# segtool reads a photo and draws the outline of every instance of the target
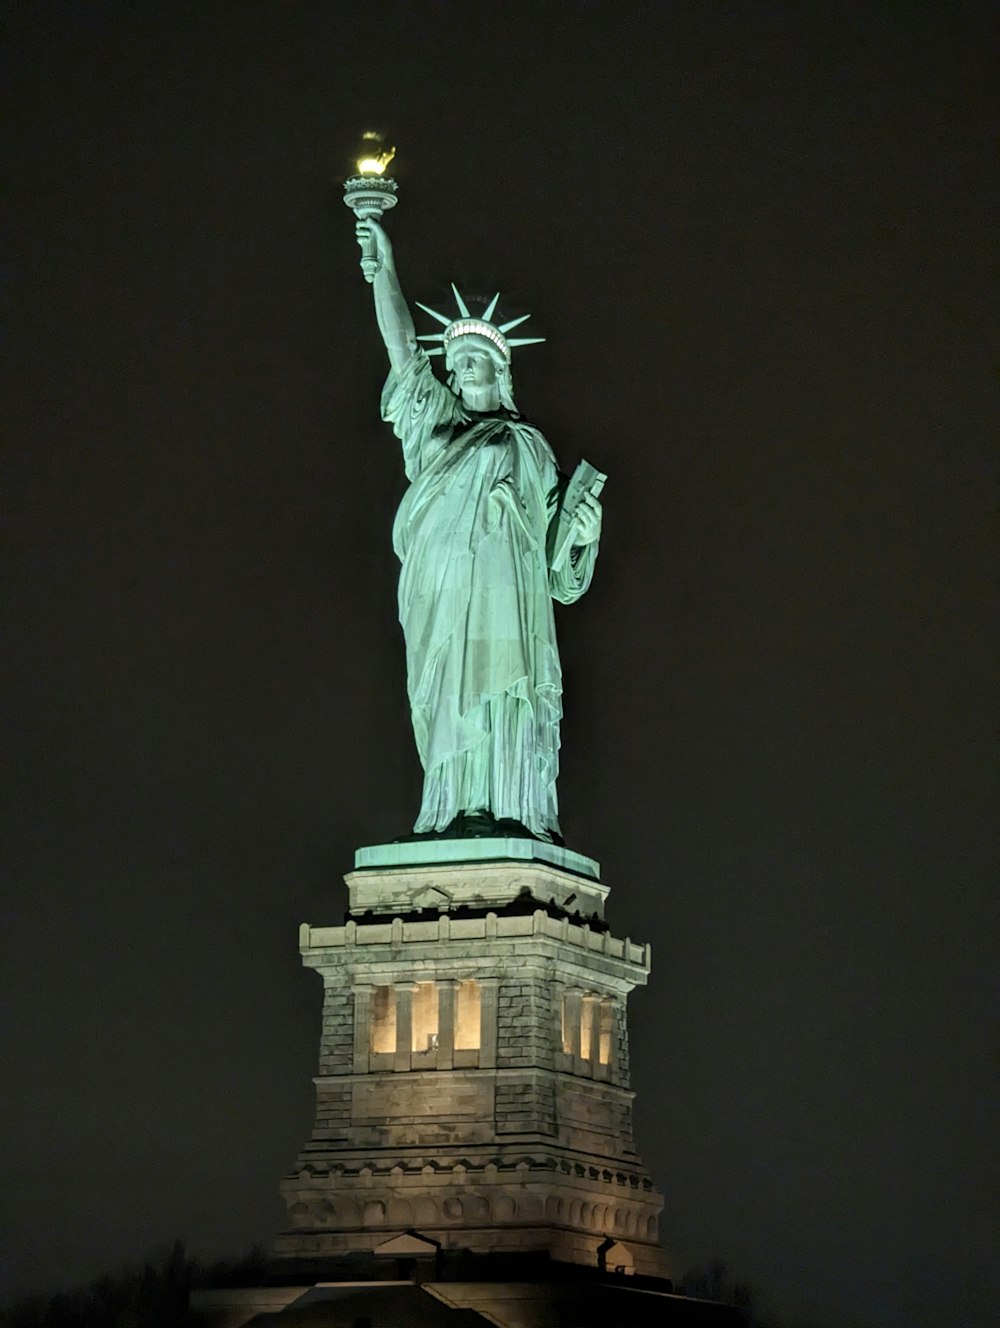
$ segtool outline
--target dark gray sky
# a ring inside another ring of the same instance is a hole
[[[561,796],[569,845],[603,861],[615,931],[653,942],[654,981],[632,1006],[639,1146],[669,1199],[663,1228],[680,1265],[721,1256],[774,1306],[820,1325],[980,1328],[995,1319],[993,1076],[986,1050],[994,853],[991,776],[993,627],[987,204],[996,28],[987,5],[760,3],[70,3],[9,6],[7,55],[6,603],[8,621],[5,888],[2,1286],[57,1288],[182,1236],[207,1256],[269,1239],[282,1218],[275,1186],[310,1130],[320,988],[297,962],[297,923],[339,920],[354,847],[404,832],[417,808],[419,775],[408,724],[389,526],[403,483],[394,440],[377,417],[383,358],[339,185],[355,133],[374,123],[396,137],[401,203],[390,219],[405,290],[436,305],[453,277],[471,295],[501,291],[549,342],[517,355],[517,397],[569,470],[582,454],[608,472],[605,533],[593,591],[559,618],[567,685]]]

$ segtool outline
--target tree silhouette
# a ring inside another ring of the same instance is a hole
[[[266,1277],[267,1265],[263,1249],[256,1248],[238,1259],[218,1261],[207,1265],[188,1253],[182,1241],[176,1240],[168,1251],[137,1268],[127,1268],[116,1275],[104,1275],[84,1288],[61,1293],[48,1298],[41,1296],[25,1298],[0,1312],[0,1328],[191,1328],[200,1322],[189,1308],[189,1291],[198,1288],[258,1285]]]
[[[754,1295],[751,1286],[733,1280],[724,1261],[716,1259],[704,1267],[694,1267],[684,1274],[677,1288],[679,1294],[697,1298],[735,1305],[743,1311],[750,1323],[762,1328],[754,1314]]]

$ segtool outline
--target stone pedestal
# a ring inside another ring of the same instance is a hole
[[[278,1261],[290,1270],[394,1251],[394,1241],[419,1239],[442,1251],[533,1255],[620,1272],[667,1276],[664,1257],[656,1242],[662,1199],[641,1164],[632,1139],[626,1003],[629,992],[649,977],[650,948],[612,936],[603,919],[608,889],[597,878],[597,864],[574,853],[558,862],[537,860],[535,841],[476,841],[391,846],[359,850],[360,866],[347,877],[351,906],[345,926],[301,928],[302,960],[322,977],[325,992],[315,1127],[293,1173],[281,1182],[291,1224],[276,1243]],[[462,862],[472,844],[477,857]]]

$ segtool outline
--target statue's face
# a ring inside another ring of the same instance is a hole
[[[456,343],[454,350],[450,351],[448,357],[448,364],[455,377],[456,385],[463,391],[467,387],[473,390],[487,388],[496,384],[497,378],[496,365],[493,357],[488,351],[474,343],[470,336]]]
[[[490,340],[476,332],[469,332],[453,341],[445,353],[445,362],[451,375],[448,386],[462,397],[462,404],[468,410],[498,410],[501,405],[501,375],[503,371],[493,344]]]
[[[500,406],[499,371],[496,355],[489,340],[477,334],[467,334],[450,343],[446,353],[446,365],[452,376],[450,386],[460,394],[465,407],[475,411],[496,411]]]

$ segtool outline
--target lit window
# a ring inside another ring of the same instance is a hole
[[[561,1004],[561,1045],[563,1054],[606,1066],[612,1063],[615,1029],[614,1000],[589,993],[572,992],[564,995]]]
[[[473,981],[461,981],[458,985],[456,996],[454,1045],[456,1050],[476,1050],[480,1048],[481,1038],[481,1000],[479,983]]]
[[[396,1008],[395,989],[391,986],[377,986],[373,989],[371,1001],[371,1052],[376,1053],[394,1053],[396,1046]]]
[[[426,1052],[437,1049],[439,1032],[438,1019],[438,992],[436,983],[420,983],[415,986],[412,1001],[412,1036],[411,1051],[416,1052]]]

